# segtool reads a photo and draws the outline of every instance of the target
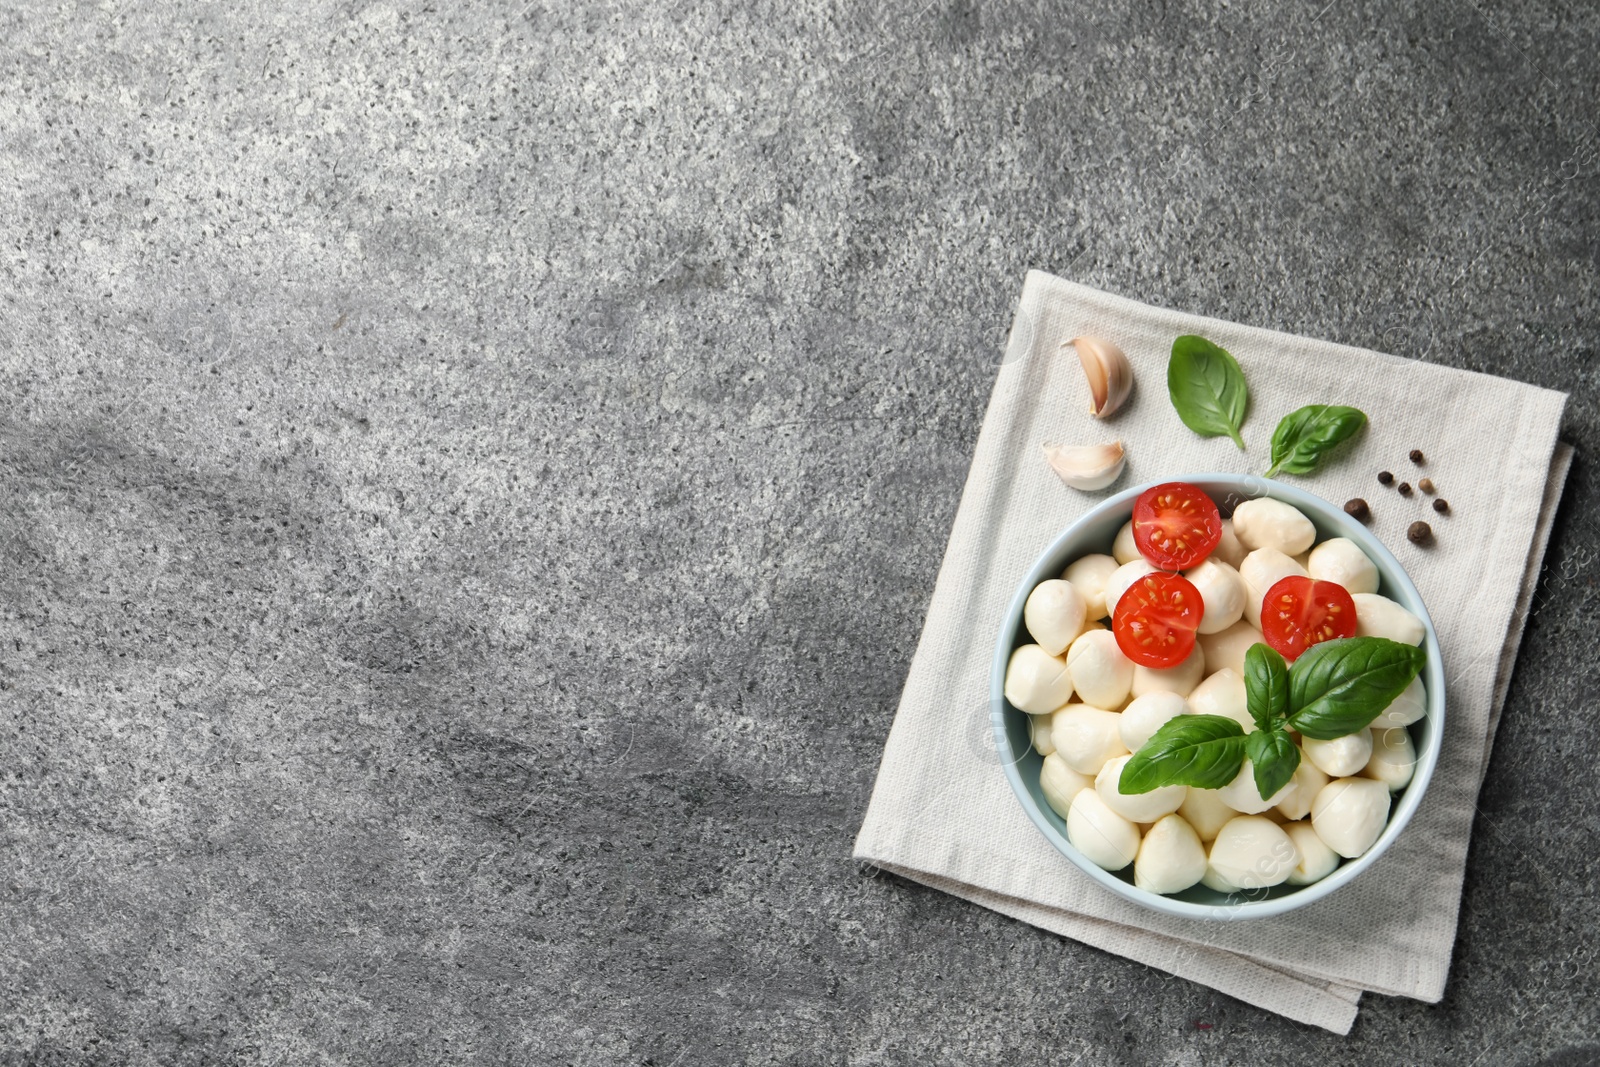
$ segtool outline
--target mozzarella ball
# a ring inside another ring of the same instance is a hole
[[[1051,724],[1053,720],[1053,715],[1029,715],[1030,738],[1032,747],[1042,755],[1046,756],[1054,752],[1054,747],[1051,737]]]
[[[1118,602],[1130,586],[1141,577],[1156,570],[1147,560],[1140,558],[1119,567],[1107,580],[1105,594],[1108,612],[1114,614]]]
[[[1254,778],[1253,763],[1247,756],[1243,761],[1240,772],[1226,785],[1217,790],[1220,799],[1236,811],[1246,815],[1258,815],[1290,798],[1295,787],[1293,778],[1268,798],[1262,798]]]
[[[1050,807],[1063,818],[1067,817],[1074,797],[1084,789],[1093,789],[1093,778],[1073,770],[1056,753],[1045,757],[1041,765],[1040,778],[1041,791]]]
[[[1345,538],[1332,538],[1318,545],[1311,551],[1306,568],[1309,577],[1337,583],[1351,593],[1377,593],[1379,578],[1376,566],[1354,542]]]
[[[1183,573],[1201,595],[1204,608],[1203,618],[1198,628],[1200,634],[1220,633],[1240,620],[1245,605],[1245,588],[1237,570],[1213,557]]]
[[[1226,823],[1240,814],[1225,803],[1217,790],[1190,787],[1178,812],[1194,829],[1202,841],[1212,841]]]
[[[1133,523],[1131,518],[1118,532],[1114,540],[1111,554],[1120,566],[1142,558],[1133,535]]]
[[[1238,569],[1246,588],[1246,600],[1243,615],[1252,627],[1260,630],[1262,600],[1271,587],[1283,578],[1293,575],[1306,576],[1304,568],[1289,556],[1274,548],[1266,547],[1251,551]]]
[[[1087,631],[1079,636],[1069,648],[1066,658],[1072,685],[1084,702],[1103,708],[1118,708],[1127,698],[1132,682],[1134,665],[1120,649],[1112,632],[1102,629]]]
[[[1086,607],[1085,618],[1094,621],[1110,614],[1110,606],[1105,603],[1105,588],[1107,580],[1119,565],[1112,556],[1101,554],[1093,554],[1081,558],[1068,566],[1062,573],[1062,579],[1071,583],[1083,598]]]
[[[1236,569],[1247,553],[1235,534],[1232,519],[1222,521],[1220,540],[1210,557]]]
[[[1187,712],[1188,706],[1183,697],[1170,691],[1157,691],[1135,698],[1121,713],[1119,729],[1123,744],[1132,752],[1136,753],[1160,727],[1172,719]]]
[[[1096,777],[1095,786],[1101,798],[1111,810],[1136,823],[1151,823],[1178,810],[1187,792],[1187,787],[1182,785],[1162,786],[1143,794],[1122,794],[1119,789],[1120,776],[1131,756],[1119,756],[1107,761]]]
[[[1387,822],[1390,808],[1390,791],[1384,783],[1372,779],[1347,777],[1333,780],[1319,792],[1312,808],[1312,824],[1318,836],[1335,852],[1347,858],[1356,858],[1366,852],[1378,838]]]
[[[1225,668],[1212,674],[1190,693],[1187,701],[1191,714],[1206,714],[1223,716],[1238,722],[1247,734],[1255,729],[1255,724],[1248,711],[1246,686],[1242,675],[1230,668]]]
[[[1366,764],[1372,753],[1372,734],[1364,728],[1352,734],[1330,740],[1320,740],[1308,737],[1302,739],[1301,744],[1305,758],[1333,779],[1356,775]]]
[[[1208,863],[1207,869],[1201,880],[1201,884],[1218,892],[1225,893],[1237,893],[1241,888],[1224,878]]]
[[[1083,704],[1071,704],[1057,712],[1053,718],[1051,733],[1057,754],[1069,767],[1085,775],[1097,775],[1107,760],[1129,753],[1119,737],[1119,714]]]
[[[1004,689],[1005,698],[1019,710],[1032,714],[1045,714],[1053,712],[1071,700],[1073,689],[1066,660],[1048,653],[1037,644],[1019,646],[1011,655],[1008,665]]]
[[[1040,583],[1030,594],[1024,607],[1024,622],[1029,633],[1044,650],[1052,655],[1060,655],[1081,632],[1086,620],[1086,606],[1081,595],[1071,583],[1060,579],[1052,579]]]
[[[1207,867],[1207,855],[1195,831],[1181,816],[1169,814],[1155,823],[1145,834],[1135,859],[1134,884],[1139,888],[1151,892],[1164,894],[1180,892],[1199,882]]]
[[[1094,788],[1080,790],[1073,799],[1066,819],[1068,839],[1087,859],[1107,870],[1120,870],[1135,859],[1140,843],[1140,835],[1136,826],[1107,807]]]
[[[1264,497],[1245,501],[1236,507],[1232,516],[1233,529],[1241,545],[1248,551],[1271,548],[1291,557],[1310,549],[1316,540],[1316,530],[1310,520],[1296,508],[1281,501]]]
[[[1207,667],[1213,671],[1229,669],[1243,676],[1245,658],[1249,648],[1256,643],[1264,643],[1264,637],[1259,628],[1242,621],[1219,633],[1213,634],[1200,634],[1197,639],[1205,654]]]
[[[1374,593],[1359,593],[1352,596],[1357,611],[1357,636],[1367,636],[1387,638],[1407,645],[1420,645],[1425,637],[1425,629],[1420,618],[1393,600]]]
[[[1309,760],[1303,752],[1291,782],[1293,789],[1290,795],[1276,806],[1275,810],[1291,821],[1303,819],[1310,813],[1314,800],[1320,791],[1330,780],[1329,776]]]
[[[1393,793],[1403,789],[1412,779],[1417,759],[1416,751],[1408,730],[1403,727],[1389,727],[1369,731],[1372,736],[1372,753],[1361,773],[1365,776],[1383,782]]]
[[[1307,885],[1320,880],[1333,872],[1340,865],[1340,857],[1322,841],[1309,823],[1294,823],[1283,827],[1299,854],[1299,862],[1285,880],[1292,885]]]
[[[1426,711],[1426,695],[1420,675],[1408,685],[1371,724],[1374,729],[1391,727],[1408,726],[1422,718]]]
[[[1161,669],[1135,664],[1131,682],[1131,693],[1137,697],[1160,691],[1173,692],[1185,697],[1197,687],[1204,675],[1205,669],[1205,659],[1203,649],[1196,643],[1184,660],[1172,668]]]
[[[1223,827],[1210,849],[1209,864],[1225,881],[1245,889],[1265,888],[1282,883],[1299,863],[1299,855],[1292,841],[1283,829],[1269,819],[1256,815],[1242,815],[1232,820]]]

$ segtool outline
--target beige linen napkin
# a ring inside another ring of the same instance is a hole
[[[1570,453],[1556,441],[1565,395],[1511,381],[1151,307],[1032,271],[1028,276],[946,552],[855,850],[857,858],[1060,934],[1195,981],[1294,1019],[1348,1033],[1363,989],[1437,1002],[1443,993],[1454,937],[1475,802]],[[1232,923],[1171,919],[1115,897],[1081,873],[1040,836],[1012,795],[989,735],[989,669],[1003,612],[1024,573],[1058,533],[1103,496],[1125,486],[1202,471],[1262,472],[1268,465],[1272,432],[1279,417],[1307,403],[1353,404],[1369,414],[1369,430],[1315,475],[1290,480],[1336,503],[1358,495],[1372,503],[1375,533],[1397,554],[1428,604],[1445,654],[1447,718],[1441,758],[1426,797],[1408,828],[1369,872],[1323,901],[1274,919]],[[1164,369],[1174,337],[1199,333],[1235,354],[1252,393],[1243,454],[1226,438],[1201,439],[1181,424],[1167,397]],[[1107,423],[1090,419],[1082,370],[1060,343],[1084,333],[1119,343],[1134,365],[1137,386],[1129,404]],[[1042,441],[1082,444],[1115,439],[1128,447],[1128,472],[1106,493],[1086,494],[1063,487],[1041,457]],[[1420,493],[1407,500],[1376,482],[1380,468],[1407,479],[1431,476],[1452,512],[1437,516]],[[1425,551],[1406,542],[1405,529],[1417,517],[1433,523],[1438,543]],[[1415,447],[1427,453],[1420,470],[1406,456]]]

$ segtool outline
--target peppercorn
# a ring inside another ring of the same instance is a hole
[[[1359,522],[1366,523],[1370,520],[1371,514],[1369,506],[1363,498],[1353,498],[1344,503],[1344,511]]]
[[[1428,478],[1421,478],[1418,483],[1418,488],[1424,493],[1430,495],[1434,494],[1435,490],[1434,483]]]
[[[1393,484],[1394,480],[1394,475],[1390,472],[1386,470],[1378,473],[1377,477],[1380,484],[1387,486]]]
[[[1437,513],[1444,514],[1449,513],[1449,506],[1447,502],[1444,498],[1438,498],[1433,501],[1432,507]]]
[[[1425,545],[1432,541],[1432,530],[1428,523],[1419,520],[1410,525],[1407,532],[1408,540],[1417,545]]]
[[[1423,465],[1425,458],[1421,450],[1414,449],[1409,452],[1409,458],[1415,465]]]
[[[1412,493],[1412,488],[1409,482],[1401,482],[1397,487],[1398,492],[1404,497],[1410,497]]]

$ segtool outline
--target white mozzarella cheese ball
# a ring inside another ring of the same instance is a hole
[[[1283,827],[1299,854],[1299,862],[1285,880],[1292,885],[1306,885],[1319,881],[1339,867],[1340,857],[1319,838],[1312,825],[1301,822]]]
[[[1062,579],[1071,583],[1084,599],[1086,619],[1095,620],[1106,617],[1110,612],[1110,607],[1105,601],[1106,582],[1119,565],[1112,556],[1101,554],[1092,554],[1073,562],[1062,573]]]
[[[1124,817],[1136,823],[1150,823],[1179,810],[1188,788],[1182,785],[1168,785],[1140,794],[1124,794],[1119,791],[1120,776],[1131,756],[1119,756],[1107,761],[1096,777],[1095,787],[1108,807]]]
[[[1032,747],[1042,755],[1046,756],[1054,752],[1054,747],[1051,737],[1051,725],[1053,718],[1053,713],[1049,715],[1029,715],[1030,738]]]
[[[1407,687],[1371,724],[1374,729],[1392,727],[1408,726],[1422,718],[1426,711],[1426,695],[1420,676],[1412,681]]]
[[[1383,782],[1393,793],[1403,789],[1412,779],[1417,759],[1416,751],[1408,730],[1403,727],[1388,727],[1371,730],[1372,740],[1372,753],[1362,772],[1364,776]]]
[[[1284,882],[1299,863],[1299,855],[1292,841],[1282,828],[1270,820],[1258,815],[1240,815],[1224,826],[1211,846],[1208,863],[1225,881],[1245,889],[1265,888]]]
[[[1071,700],[1073,689],[1066,659],[1050,654],[1036,644],[1022,645],[1014,650],[1008,663],[1004,689],[1005,698],[1019,710],[1032,714],[1045,714],[1053,712]]]
[[[1379,578],[1376,566],[1354,542],[1346,538],[1331,538],[1318,545],[1311,551],[1306,567],[1309,578],[1336,582],[1351,593],[1377,593]]]
[[[1133,533],[1133,523],[1131,518],[1118,532],[1114,540],[1111,554],[1120,566],[1141,558]]]
[[[1210,558],[1215,559],[1237,569],[1247,552],[1239,541],[1230,518],[1221,522],[1221,537]]]
[[[1247,815],[1260,815],[1291,797],[1295,786],[1293,778],[1268,798],[1262,798],[1254,778],[1253,763],[1247,756],[1243,761],[1240,772],[1226,785],[1217,790],[1220,799],[1235,811]]]
[[[1189,706],[1183,697],[1170,691],[1157,691],[1136,698],[1121,712],[1120,735],[1124,745],[1132,752],[1137,753],[1156,731],[1172,719],[1187,712]]]
[[[1372,736],[1370,730],[1364,728],[1352,734],[1330,740],[1320,740],[1308,737],[1302,738],[1301,745],[1305,758],[1332,778],[1341,778],[1356,775],[1366,765],[1372,753]]]
[[[1136,887],[1151,892],[1163,894],[1180,892],[1199,882],[1207,867],[1206,851],[1193,828],[1179,815],[1169,814],[1155,823],[1145,834],[1135,860],[1134,881]]]
[[[1114,871],[1124,868],[1135,859],[1140,843],[1140,834],[1134,823],[1117,814],[1105,805],[1094,788],[1080,790],[1073,799],[1066,819],[1068,839],[1087,859],[1104,869]]]
[[[1040,774],[1040,787],[1049,806],[1064,819],[1068,816],[1073,799],[1081,790],[1093,788],[1093,779],[1072,769],[1056,753],[1043,758]]]
[[[1197,642],[1184,660],[1172,668],[1161,669],[1135,664],[1131,682],[1131,693],[1137,697],[1160,691],[1173,692],[1185,697],[1197,687],[1205,673],[1205,659],[1203,650]]]
[[[1260,630],[1262,599],[1275,583],[1292,575],[1306,577],[1305,569],[1289,556],[1274,548],[1266,547],[1253,550],[1246,557],[1238,570],[1247,590],[1243,617],[1253,627]]]
[[[1132,684],[1134,665],[1121,650],[1111,630],[1088,630],[1079,636],[1069,648],[1066,658],[1072,685],[1083,702],[1107,709],[1119,708],[1127,698]]]
[[[1230,669],[1243,676],[1246,653],[1253,644],[1264,643],[1264,637],[1259,628],[1247,622],[1241,621],[1217,634],[1200,634],[1197,639],[1205,654],[1208,670]]]
[[[1330,780],[1329,776],[1306,758],[1303,750],[1292,781],[1293,792],[1274,809],[1290,821],[1303,819],[1309,815],[1316,797],[1320,791]]]
[[[1357,636],[1369,636],[1385,638],[1409,645],[1420,645],[1425,637],[1425,629],[1419,617],[1393,600],[1375,593],[1359,593],[1352,596],[1357,611]]]
[[[1264,497],[1245,501],[1236,507],[1232,516],[1233,529],[1241,545],[1248,551],[1271,548],[1291,557],[1309,550],[1315,542],[1316,530],[1310,520],[1296,508],[1281,501]]]
[[[1118,602],[1130,586],[1141,577],[1156,570],[1147,560],[1140,558],[1119,567],[1107,580],[1105,594],[1108,612],[1114,614]]]
[[[1070,704],[1054,714],[1051,731],[1056,753],[1068,766],[1082,774],[1093,776],[1099,772],[1108,760],[1129,753],[1120,738],[1118,714],[1084,704]]]
[[[1201,884],[1218,892],[1225,893],[1235,893],[1240,891],[1240,887],[1230,882],[1210,866],[1208,861],[1207,871],[1201,877]]]
[[[1192,714],[1206,714],[1223,716],[1238,722],[1247,734],[1255,729],[1255,724],[1248,711],[1246,685],[1240,673],[1230,668],[1222,668],[1201,682],[1189,695],[1187,703]]]
[[[1201,595],[1204,608],[1203,618],[1197,630],[1202,634],[1218,633],[1237,623],[1243,615],[1245,600],[1244,584],[1237,570],[1213,557],[1183,573]]]
[[[1384,783],[1372,779],[1347,777],[1335,779],[1321,790],[1313,804],[1311,816],[1316,833],[1333,851],[1346,858],[1355,858],[1365,853],[1378,838],[1387,822],[1390,808],[1390,791]]]
[[[1226,804],[1217,790],[1190,787],[1178,812],[1195,830],[1200,839],[1208,842],[1214,839],[1223,826],[1237,816],[1238,812]]]
[[[1024,621],[1028,632],[1039,646],[1052,655],[1060,655],[1081,632],[1086,620],[1086,606],[1081,595],[1069,581],[1052,579],[1040,583],[1030,594],[1024,607]]]

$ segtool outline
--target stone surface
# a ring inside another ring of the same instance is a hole
[[[358,3],[28,2],[0,11],[0,390],[0,920],[0,1063],[546,1063],[1577,1064],[1597,1055],[1596,619],[1600,547],[1594,473],[1600,200],[1600,14],[1585,5],[1031,4]],[[1566,436],[1580,448],[1482,802],[1450,992],[1440,1006],[1370,996],[1351,1038],[1336,1038],[852,863],[848,854],[932,586],[1023,271],[1036,266],[1140,299],[1533,381],[1572,392]]]

